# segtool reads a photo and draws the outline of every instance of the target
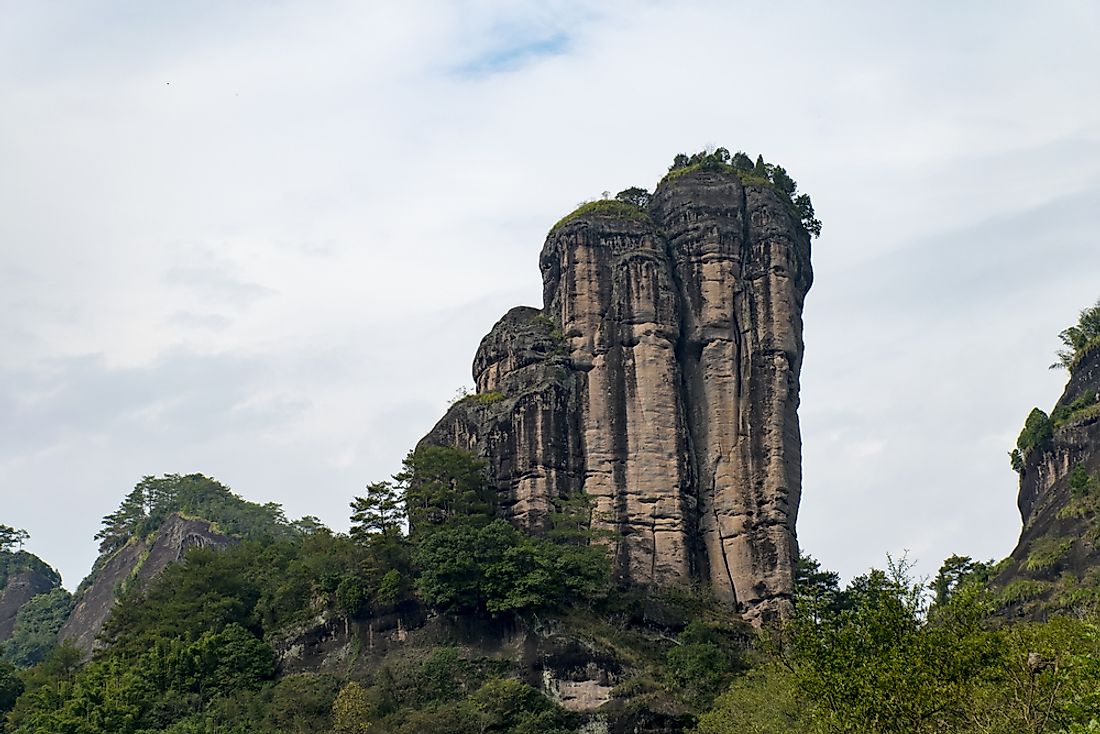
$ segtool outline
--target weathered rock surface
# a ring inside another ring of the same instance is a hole
[[[597,625],[589,630],[545,620],[534,624],[516,616],[491,619],[471,615],[459,616],[437,615],[412,602],[367,618],[351,620],[325,612],[271,641],[278,656],[280,674],[311,673],[353,674],[367,683],[377,683],[396,668],[407,667],[447,649],[466,661],[495,661],[512,676],[538,689],[565,708],[582,715],[582,731],[630,734],[669,734],[686,731],[693,720],[688,709],[672,695],[649,696],[643,703],[617,687],[640,676],[651,675],[655,657],[662,660],[670,639],[687,626],[685,618],[667,619],[672,627],[648,619],[643,612],[610,628]],[[737,643],[747,645],[752,637],[746,624]]]
[[[49,592],[60,585],[60,577],[36,557],[24,552],[3,554],[6,558],[10,567],[4,575],[5,580],[0,587],[0,643],[11,638],[19,611],[37,595]]]
[[[171,564],[181,559],[188,550],[194,547],[225,547],[237,541],[213,530],[209,522],[172,514],[149,539],[135,538],[99,565],[77,591],[73,611],[59,633],[59,640],[70,642],[87,655],[95,649],[96,641],[116,602],[120,591],[133,585],[144,586],[156,578]]]
[[[797,413],[802,351],[802,306],[812,280],[809,237],[784,195],[765,183],[745,182],[733,171],[702,170],[667,178],[657,189],[647,210],[609,207],[567,218],[548,235],[539,260],[544,282],[544,309],[514,308],[484,338],[473,363],[477,394],[455,404],[423,441],[475,451],[488,458],[505,514],[518,524],[538,529],[557,498],[584,492],[593,500],[593,524],[612,538],[617,574],[622,583],[660,585],[702,582],[755,618],[785,611],[790,602],[797,549],[795,526],[801,486],[800,438]]]
[[[1100,598],[1087,590],[1100,586],[1100,409],[1100,350],[1094,349],[1073,369],[1064,392],[1051,414],[1054,420],[1052,437],[1024,454],[1018,500],[1023,526],[1019,541],[993,585],[1005,591],[1009,610],[1021,615],[1042,616],[1048,611],[1079,606],[1094,608],[1100,605]]]

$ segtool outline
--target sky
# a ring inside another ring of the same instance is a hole
[[[815,283],[806,301],[802,408],[804,484],[798,534],[803,548],[847,579],[904,552],[928,575],[951,553],[998,559],[1011,552],[1021,526],[1007,453],[1032,406],[1052,407],[1067,375],[1050,369],[1061,331],[1100,296],[1100,87],[1100,6],[1092,2],[483,2],[0,2],[0,446],[0,522],[29,530],[29,549],[60,569],[70,589],[90,570],[99,522],[144,475],[203,472],[255,502],[281,502],[291,517],[315,514],[336,530],[347,530],[348,502],[369,482],[387,478],[470,379],[470,363],[481,336],[514,304],[542,305],[538,253],[550,225],[581,202],[631,186],[653,187],[676,154],[719,145],[782,164],[812,198],[825,229],[814,245]]]

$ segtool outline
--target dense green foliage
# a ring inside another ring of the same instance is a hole
[[[645,209],[651,200],[652,196],[648,190],[640,187],[630,187],[619,192],[615,196],[615,200],[636,206]]]
[[[72,606],[72,596],[66,589],[58,587],[46,593],[37,595],[19,610],[11,636],[6,642],[0,643],[0,659],[6,660],[20,668],[29,667],[42,661],[55,645],[58,632],[68,616]]]
[[[485,524],[456,522],[425,537],[416,547],[414,559],[420,571],[416,584],[420,597],[427,603],[442,610],[463,613],[492,613],[533,611],[559,608],[577,599],[593,600],[606,593],[609,569],[603,548],[584,545],[563,545],[522,533],[504,520],[498,519]]]
[[[130,538],[146,536],[154,532],[174,513],[202,518],[213,523],[220,532],[239,538],[256,538],[272,536],[288,536],[301,532],[287,519],[278,503],[257,504],[243,499],[217,481],[199,474],[184,475],[173,474],[160,477],[145,476],[124,499],[117,510],[102,519],[102,528],[94,538],[100,541],[100,554],[105,557],[123,546]]]
[[[738,679],[701,718],[697,731],[703,734],[742,734],[752,732],[907,734],[952,732],[956,734],[1091,731],[1100,717],[1100,626],[1078,619],[1055,618],[1045,623],[1018,623],[1008,626],[994,622],[990,600],[982,591],[989,564],[976,564],[964,557],[952,556],[929,588],[911,578],[906,563],[891,563],[886,571],[874,570],[840,590],[816,568],[819,585],[802,584],[796,619],[764,644],[766,659],[749,674]]]
[[[1048,415],[1036,406],[1028,416],[1017,440],[1017,447],[1010,454],[1010,459],[1014,470],[1022,473],[1024,466],[1024,461],[1031,451],[1048,447],[1053,437],[1053,426]]]
[[[16,674],[15,668],[9,663],[0,660],[0,717],[12,709],[19,697],[24,692],[24,685],[22,681]]]
[[[11,526],[0,524],[0,553],[6,553],[20,548],[30,537],[29,533],[23,529],[18,529]]]
[[[1071,370],[1076,366],[1084,355],[1096,348],[1100,347],[1100,300],[1094,305],[1082,310],[1079,314],[1077,323],[1060,332],[1059,337],[1063,344],[1063,349],[1057,353],[1058,359],[1050,368],[1063,368]]]
[[[592,508],[584,498],[562,498],[538,536],[525,533],[501,519],[483,460],[452,448],[426,447],[411,453],[393,481],[370,484],[352,503],[353,533],[340,536],[320,527],[275,533],[239,529],[244,541],[223,550],[193,549],[146,588],[126,588],[102,635],[103,648],[85,665],[78,650],[62,645],[21,674],[0,662],[0,730],[8,734],[238,734],[343,733],[424,734],[562,734],[579,731],[583,721],[529,684],[529,663],[455,644],[446,629],[473,628],[482,636],[500,625],[523,625],[551,638],[568,629],[558,649],[563,661],[600,659],[618,673],[611,706],[635,718],[633,726],[691,727],[704,734],[794,733],[907,734],[1065,734],[1095,730],[1100,720],[1100,627],[1082,617],[1008,625],[994,613],[1010,589],[995,597],[984,591],[997,566],[951,555],[931,582],[916,582],[904,560],[855,578],[842,589],[839,576],[808,556],[800,559],[796,571],[796,616],[757,635],[731,620],[730,609],[692,589],[616,590],[611,587],[605,546],[588,531]],[[314,636],[342,638],[341,654],[323,673],[279,672],[278,658]],[[37,634],[47,640],[70,600],[61,591],[39,596],[28,608],[20,649],[31,649]],[[376,629],[402,629],[403,619],[424,626],[420,640],[374,650]],[[1070,483],[1089,497],[1092,477],[1074,467]],[[1065,551],[1036,547],[1035,565]],[[405,534],[405,513],[415,518],[412,534]],[[449,620],[432,628],[426,619]]]
[[[63,645],[9,686],[6,733],[69,732],[76,734],[364,731],[419,732],[571,732],[575,720],[533,688],[511,679],[511,664],[467,657],[448,647],[410,661],[390,662],[357,678],[307,675],[276,676],[275,643],[323,619],[337,621],[357,646],[369,643],[359,636],[378,619],[422,614],[425,607],[443,614],[506,615],[556,611],[598,600],[609,585],[605,548],[590,543],[574,504],[566,501],[548,522],[553,540],[531,536],[496,518],[496,494],[488,481],[485,462],[453,448],[425,447],[410,454],[393,482],[372,483],[352,504],[352,533],[340,536],[314,524],[291,526],[276,507],[245,502],[221,485],[200,475],[146,478],[106,522],[101,539],[116,545],[122,533],[147,534],[173,512],[213,515],[243,541],[222,550],[195,548],[146,587],[126,587],[100,637],[105,647],[81,668],[77,651]],[[30,649],[39,634],[51,640],[69,602],[64,593],[36,598],[17,649],[41,657],[42,648]],[[403,533],[406,510],[415,522],[412,536]]]

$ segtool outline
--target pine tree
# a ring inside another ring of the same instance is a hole
[[[26,530],[20,529],[5,525],[0,525],[0,551],[10,551],[16,548],[20,548],[28,540],[30,536]]]
[[[396,486],[392,482],[384,481],[367,485],[365,496],[355,498],[350,504],[352,511],[351,520],[352,524],[351,536],[359,538],[377,535],[392,535],[399,532],[404,518],[403,500]]]

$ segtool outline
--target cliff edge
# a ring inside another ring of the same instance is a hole
[[[1043,617],[1049,610],[1100,609],[1100,348],[1090,348],[1073,363],[1064,393],[1049,416],[1036,407],[1028,418],[1012,460],[1020,476],[1018,502],[1023,524],[1020,540],[994,583],[1012,614]]]

